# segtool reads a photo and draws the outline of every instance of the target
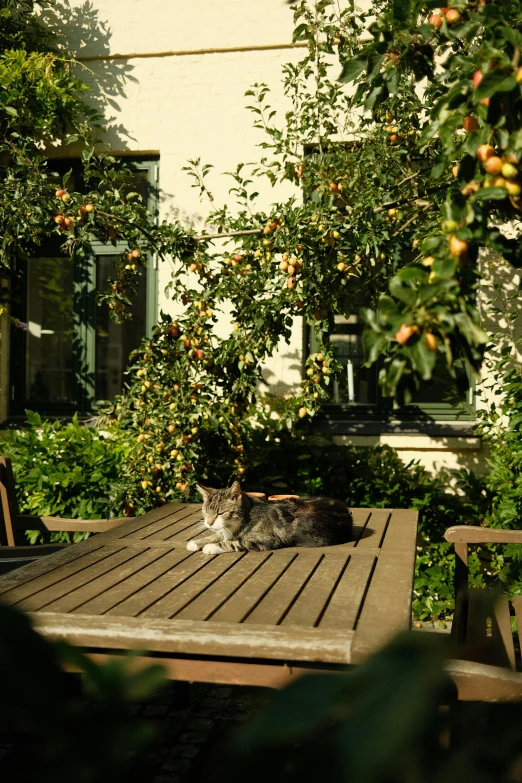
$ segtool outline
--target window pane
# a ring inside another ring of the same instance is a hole
[[[39,403],[47,403],[74,402],[73,333],[73,263],[70,257],[58,257],[56,258],[32,258],[27,266],[27,324],[27,338],[25,388],[25,399]]]
[[[339,315],[335,315],[335,331],[330,335],[335,357],[344,366],[345,371],[341,379],[335,381],[333,387],[333,402],[349,402],[355,404],[376,405],[378,401],[377,367],[367,368],[363,366],[364,359],[362,345],[362,334],[363,326],[356,316],[351,316],[347,319]]]
[[[132,319],[120,325],[116,324],[110,319],[109,310],[106,304],[96,309],[96,400],[111,400],[123,390],[123,373],[126,368],[130,352],[138,347],[146,332],[146,274],[141,274],[137,295],[133,298]],[[120,255],[97,256],[96,263],[97,274],[96,276],[98,293],[106,290],[108,279],[114,275],[114,262],[120,262]]]

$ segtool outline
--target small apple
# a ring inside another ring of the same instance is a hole
[[[68,227],[72,224],[72,220],[68,217],[65,217],[63,221],[63,224],[67,227]]]
[[[515,78],[517,82],[518,82],[522,81],[522,66],[518,68],[515,73]]]
[[[443,19],[441,15],[436,13],[433,14],[429,16],[428,22],[430,25],[437,29],[441,27]]]
[[[481,70],[476,70],[473,75],[472,79],[475,87],[476,88],[479,86],[483,79],[483,74]]]
[[[451,25],[456,23],[461,20],[461,15],[457,9],[449,8],[445,15],[447,23]]]
[[[308,412],[306,408],[305,407],[301,407],[298,412],[298,414],[300,418],[304,418],[307,414]]]
[[[60,225],[63,224],[65,219],[63,215],[56,215],[54,219],[55,222]]]
[[[196,358],[200,360],[202,359],[204,355],[204,351],[201,349],[197,349],[195,352]]]
[[[296,270],[294,265],[288,265],[287,268],[287,272],[289,276],[293,276],[294,275]]]
[[[67,204],[70,203],[71,199],[70,195],[68,193],[64,193],[64,194],[61,198],[62,202]]]
[[[330,189],[334,191],[337,191],[338,189],[338,185],[335,183],[331,183],[330,185]]]
[[[393,134],[389,136],[389,139],[390,143],[394,144],[395,143],[399,140],[399,138],[398,134]]]
[[[476,155],[479,161],[483,163],[495,155],[495,149],[492,145],[488,144],[481,144],[478,149]]]
[[[344,262],[339,262],[336,267],[338,271],[342,272],[346,270],[347,266]]]
[[[462,195],[467,196],[473,193],[479,191],[480,187],[479,183],[473,180],[466,184],[461,190]]]
[[[437,349],[437,340],[434,334],[429,332],[424,335],[425,342],[430,351],[436,351]]]
[[[395,338],[400,345],[405,345],[411,337],[415,334],[419,332],[419,327],[415,325],[410,325],[402,324],[398,331],[395,334]]]
[[[135,249],[131,251],[131,254],[133,258],[139,258],[141,254],[139,250],[137,249]]]
[[[91,203],[89,203],[85,205],[85,209],[87,213],[94,211],[95,206]]]
[[[467,252],[468,248],[468,242],[461,240],[454,235],[450,235],[449,246],[451,255],[458,257],[462,256]]]
[[[483,163],[483,167],[486,172],[491,175],[495,175],[500,174],[504,165],[502,159],[495,155],[490,157]]]
[[[521,187],[518,182],[510,181],[506,181],[505,186],[509,195],[515,197],[519,196],[521,192]]]
[[[234,259],[236,262],[240,262],[242,259],[242,255],[240,254],[236,254],[234,255]]]
[[[297,282],[295,277],[288,277],[286,283],[287,288],[291,290],[295,288]]]
[[[452,233],[457,230],[458,226],[457,222],[454,220],[445,220],[442,224],[442,231],[445,233]]]
[[[502,176],[508,179],[512,179],[517,176],[518,172],[516,168],[512,163],[504,162],[501,169]]]
[[[65,195],[66,191],[63,189],[57,189],[55,192],[55,196],[60,199]]]
[[[469,133],[479,128],[479,124],[477,119],[474,117],[469,115],[463,118],[463,126],[466,132]]]

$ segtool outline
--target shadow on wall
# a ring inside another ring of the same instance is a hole
[[[107,23],[99,18],[99,12],[90,1],[74,7],[69,0],[55,0],[51,7],[44,8],[41,14],[41,19],[56,35],[58,48],[64,48],[74,57],[109,55],[112,33]],[[116,117],[109,115],[109,106],[116,112],[120,111],[119,99],[125,97],[125,85],[129,82],[138,82],[131,74],[133,67],[125,60],[114,61],[104,59],[86,63],[79,63],[75,66],[78,77],[87,83],[91,89],[85,100],[104,117],[104,140],[118,149],[127,149],[127,141],[133,138],[124,126],[117,123]]]
[[[279,375],[274,372],[268,367],[263,367],[262,374],[263,380],[260,384],[260,389],[261,393],[267,393],[280,397],[285,395],[285,393],[295,393],[296,388],[299,384],[299,382],[290,384],[284,382]],[[302,369],[302,357],[297,350],[284,355],[284,359],[276,355],[272,358],[278,359],[284,363],[284,375],[298,373],[301,377]]]

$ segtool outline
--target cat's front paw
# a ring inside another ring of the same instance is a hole
[[[187,543],[187,550],[193,552],[197,551],[201,548],[196,540],[192,540]]]
[[[219,544],[207,544],[203,547],[202,552],[205,554],[219,554],[225,552]]]

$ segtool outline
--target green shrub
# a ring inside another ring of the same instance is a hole
[[[117,516],[113,500],[126,454],[126,447],[122,441],[112,437],[105,437],[96,429],[82,426],[76,417],[67,425],[44,420],[36,413],[27,411],[28,428],[9,432],[2,444],[2,452],[12,459],[18,499],[21,513],[75,518],[92,519]],[[72,537],[66,533],[52,533],[44,535],[36,531],[31,531],[28,536],[31,543],[54,541],[69,541]],[[73,533],[73,541],[81,540],[87,534]]]

